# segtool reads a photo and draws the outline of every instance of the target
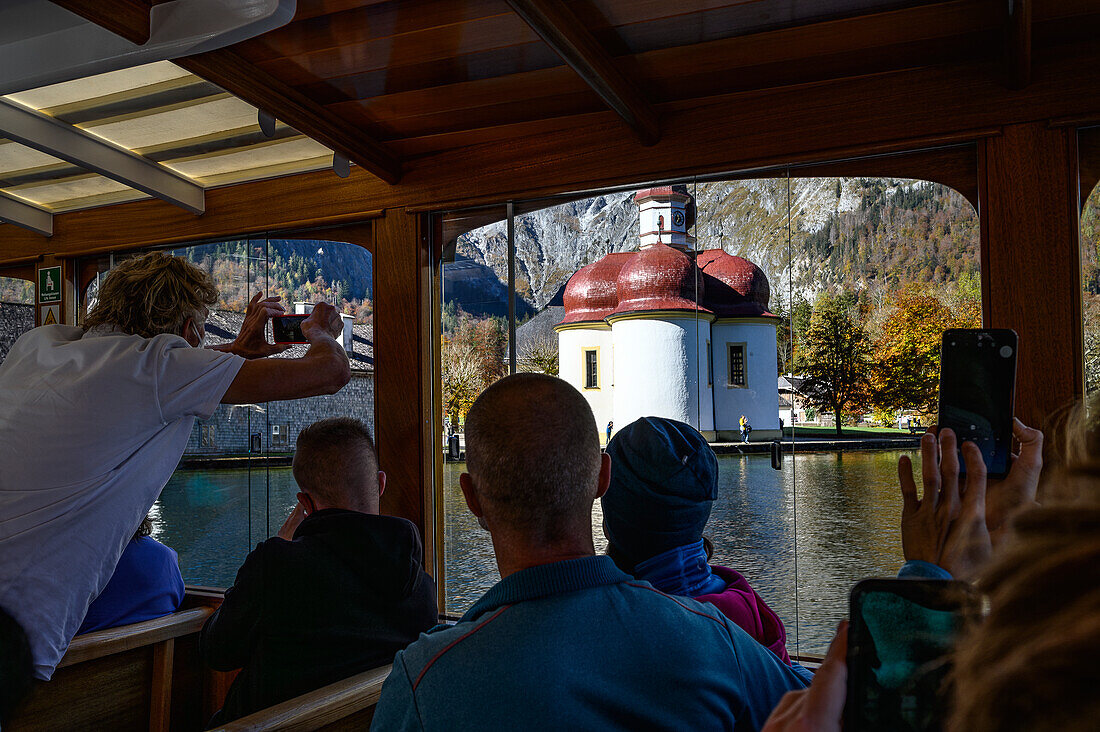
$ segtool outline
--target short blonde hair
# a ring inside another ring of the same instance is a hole
[[[100,288],[96,303],[85,319],[85,328],[102,325],[116,326],[125,333],[149,337],[164,333],[181,334],[187,318],[198,318],[218,301],[218,290],[210,274],[182,258],[163,252],[152,252],[123,262],[109,273]]]

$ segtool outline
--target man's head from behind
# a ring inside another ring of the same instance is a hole
[[[470,410],[466,420],[467,473],[460,478],[469,508],[486,522],[496,544],[503,536],[536,547],[591,540],[591,511],[594,500],[606,489],[610,464],[601,456],[598,430],[590,407],[582,395],[565,381],[541,374],[518,374],[499,380],[482,393]]]
[[[126,260],[110,271],[99,290],[96,303],[85,319],[85,328],[103,325],[119,327],[123,332],[149,338],[164,333],[181,335],[193,345],[199,345],[208,311],[218,300],[218,291],[213,279],[208,273],[184,259],[164,252],[153,252]]]
[[[379,499],[385,487],[385,474],[379,470],[376,450],[369,430],[363,422],[349,417],[337,417],[316,422],[299,433],[293,463],[293,475],[301,491],[297,497],[310,513],[326,508],[339,508],[373,514],[379,513]]]

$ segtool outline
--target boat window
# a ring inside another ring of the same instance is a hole
[[[516,369],[554,373],[579,388],[592,406],[602,443],[638,417],[658,414],[690,423],[702,432],[719,454],[719,493],[704,533],[714,544],[712,562],[741,572],[786,625],[791,653],[823,654],[839,619],[846,615],[849,588],[864,576],[893,576],[902,564],[896,467],[900,454],[915,454],[923,427],[936,421],[940,335],[946,327],[981,327],[978,215],[966,197],[943,184],[910,178],[816,177],[783,169],[753,178],[699,180],[513,204],[510,224],[504,205],[487,215],[494,220],[457,236],[454,259],[442,265],[443,396],[444,611],[458,616],[498,579],[489,538],[465,508],[458,485],[463,459],[465,410],[481,390],[510,369],[507,333],[516,328]],[[596,551],[606,549],[599,502],[592,517]],[[782,471],[773,470],[767,453],[774,439],[785,446]],[[846,375],[828,371],[831,356],[849,359]],[[592,389],[592,355],[597,354],[602,389]],[[507,321],[508,293],[515,293],[514,325]],[[516,285],[509,291],[509,265]]]
[[[207,346],[231,342],[239,332],[250,299],[258,294],[280,297],[287,313],[307,313],[315,302],[324,301],[337,305],[345,324],[340,339],[352,365],[352,381],[337,394],[283,402],[240,405],[220,405],[210,419],[196,422],[181,463],[153,507],[154,537],[176,550],[185,580],[190,585],[230,587],[243,558],[256,544],[276,534],[295,504],[297,491],[290,467],[298,433],[309,424],[324,418],[350,416],[364,421],[374,433],[373,281],[371,252],[356,245],[322,239],[236,239],[171,249],[212,275],[220,295],[206,322]],[[107,256],[82,263],[85,307],[93,305],[102,278],[124,256]],[[294,345],[278,358],[302,355],[308,346]]]
[[[35,326],[34,304],[35,291],[33,282],[22,278],[5,276],[0,276],[0,363],[2,363],[11,347],[20,336]]]

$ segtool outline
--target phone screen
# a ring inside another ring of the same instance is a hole
[[[950,653],[959,634],[977,613],[977,602],[967,584],[955,581],[898,579],[894,580],[866,580],[856,585],[851,596],[848,648],[848,695],[845,711],[845,731],[923,732],[941,730],[948,711],[949,690],[946,683],[950,669]]]
[[[272,323],[273,341],[280,344],[295,343],[307,343],[301,329],[301,324],[309,315],[285,315],[272,317]]]
[[[1002,477],[1008,472],[1011,447],[1014,406],[1014,390],[1017,354],[1017,334],[1009,329],[986,330],[950,329],[944,332],[942,341],[938,423],[940,428],[949,427],[956,433],[961,447],[962,441],[973,441],[981,450],[990,477]],[[965,466],[960,455],[960,470],[965,473]]]

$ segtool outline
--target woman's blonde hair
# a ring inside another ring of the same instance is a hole
[[[126,333],[149,337],[164,333],[181,334],[188,318],[200,319],[205,311],[217,302],[219,293],[212,277],[206,272],[186,260],[164,252],[152,252],[123,262],[110,271],[100,288],[96,303],[85,318],[84,328],[103,325],[115,326]]]
[[[989,598],[990,614],[958,647],[955,670],[955,706],[949,727],[953,732],[1013,729],[1062,731],[1093,730],[1100,715],[1100,698],[1090,666],[1100,655],[1100,464],[1100,400],[1096,398],[1061,411],[1054,420],[1041,493],[1044,506],[1023,513],[1014,520],[1012,538],[1001,557],[986,572],[979,585]]]

